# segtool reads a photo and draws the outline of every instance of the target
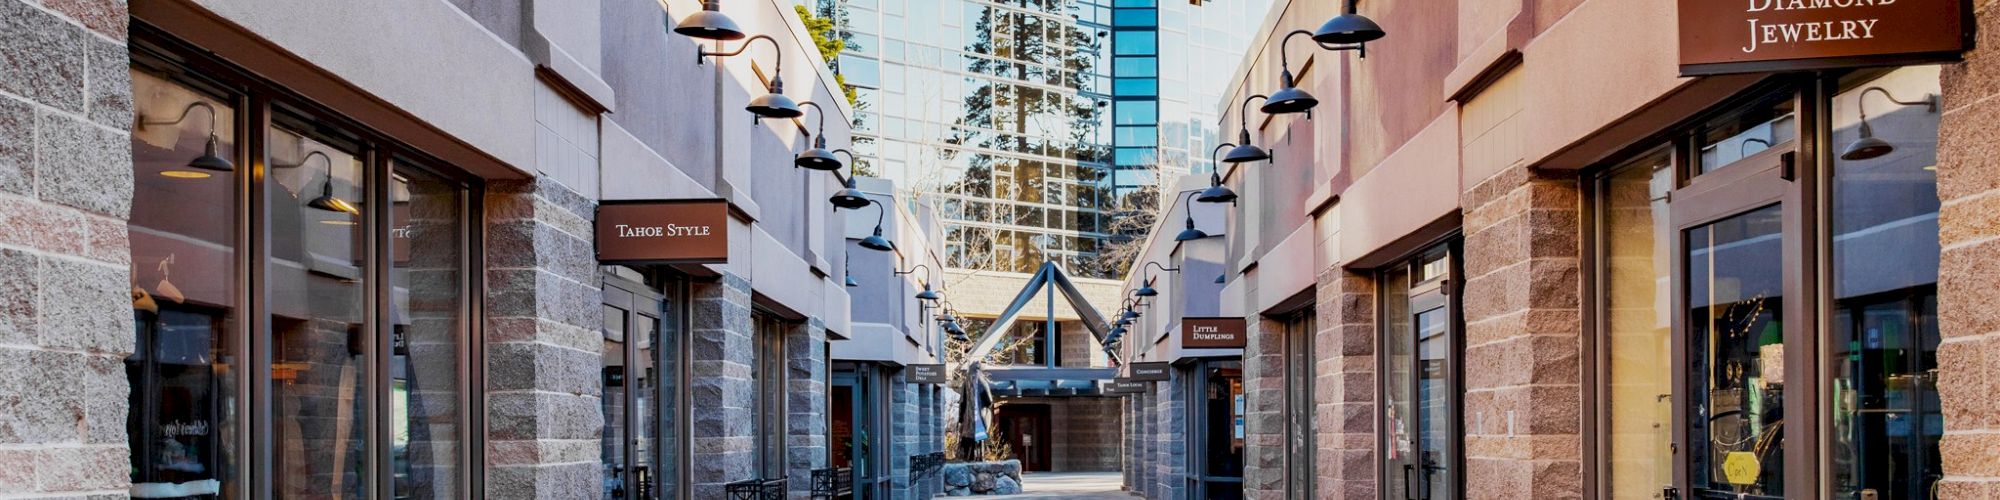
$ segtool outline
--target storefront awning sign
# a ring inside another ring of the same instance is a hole
[[[598,208],[595,223],[595,238],[597,259],[600,263],[610,265],[641,264],[691,264],[726,263],[728,259],[728,204],[719,199],[684,200],[604,201]]]
[[[1169,381],[1171,365],[1167,362],[1142,362],[1130,364],[1130,374],[1129,379],[1136,381]]]
[[[1681,74],[1688,76],[1906,64],[1958,60],[1962,52],[1970,48],[1973,36],[1971,6],[1968,0],[1678,0],[1678,29]]]
[[[940,364],[913,364],[907,366],[909,374],[908,378],[911,383],[926,384],[943,384],[947,382],[947,377],[944,365]]]
[[[1114,379],[1103,387],[1102,392],[1109,394],[1138,394],[1146,392],[1151,384],[1147,382],[1136,381],[1121,377]]]
[[[1247,326],[1244,318],[1237,317],[1225,318],[1205,318],[1190,317],[1182,319],[1182,348],[1242,348],[1246,346],[1247,340],[1246,332]]]

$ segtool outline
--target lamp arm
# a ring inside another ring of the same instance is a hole
[[[1927,93],[1922,101],[1905,101],[1898,99],[1885,88],[1880,86],[1872,86],[1863,90],[1857,98],[1857,110],[1860,116],[1865,119],[1866,115],[1865,108],[1866,96],[1871,92],[1878,92],[1891,102],[1902,106],[1925,105],[1928,111],[1934,113],[1938,112],[1938,101],[1936,95]]]
[[[176,119],[168,121],[142,121],[141,125],[168,125],[181,123],[185,121],[196,108],[201,108],[207,111],[211,118],[209,126],[210,135],[214,135],[216,124],[216,119],[218,112],[213,106],[202,100],[195,100],[185,107]]]
[[[1226,148],[1232,148],[1238,146],[1235,143],[1225,142],[1217,145],[1211,152],[1211,163],[1221,163],[1216,156]]]
[[[732,51],[722,52],[711,52],[704,49],[699,50],[697,54],[697,63],[701,64],[709,56],[721,57],[731,57],[739,55],[746,51],[752,43],[760,39],[767,41],[773,46],[776,62],[774,75],[782,73],[783,50],[775,39],[767,35],[759,34],[746,40],[739,47]],[[774,76],[774,80],[778,79]]]
[[[1164,272],[1178,272],[1182,269],[1178,267],[1169,268],[1155,261],[1149,261],[1147,268],[1157,268]]]
[[[885,221],[885,217],[887,209],[887,205],[880,201],[872,198],[869,198],[870,203],[878,206],[878,221],[876,227],[880,228]]]
[[[825,119],[825,112],[821,105],[809,100],[798,103],[802,106],[810,106],[816,110],[817,121],[816,132],[808,135],[818,137],[821,142],[824,143]]]
[[[1247,134],[1248,127],[1247,122],[1247,107],[1252,100],[1261,98],[1268,101],[1269,97],[1263,94],[1255,94],[1244,99],[1239,107],[1239,117],[1242,130]]]
[[[1288,51],[1287,49],[1291,40],[1298,35],[1305,35],[1309,37],[1314,33],[1306,30],[1295,30],[1284,37],[1280,44],[1281,70],[1289,74]]]

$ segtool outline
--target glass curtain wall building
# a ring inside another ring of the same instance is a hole
[[[1213,142],[1213,105],[1227,82],[1193,77],[1224,74],[1212,67],[1198,72],[1192,60],[1238,62],[1249,35],[1242,29],[1260,19],[1270,0],[1251,0],[1207,3],[1147,0],[802,0],[839,22],[848,46],[835,65],[856,92],[854,135],[857,172],[895,179],[901,187],[935,199],[945,230],[948,268],[1031,273],[1045,260],[1054,260],[1081,277],[1110,277],[1122,273],[1122,265],[1098,259],[1099,247],[1111,238],[1110,219],[1119,215],[1117,195],[1158,181],[1157,169],[1188,172],[1187,152]],[[1191,122],[1160,123],[1162,112]]]

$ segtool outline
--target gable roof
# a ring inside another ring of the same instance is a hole
[[[985,359],[1007,335],[1018,318],[1019,313],[1048,286],[1053,286],[1076,312],[1082,323],[1100,347],[1105,343],[1108,332],[1107,323],[1057,265],[1053,262],[1044,262],[1008,306],[986,330],[955,369],[962,370]],[[1114,367],[1119,363],[1116,352],[1107,352]]]

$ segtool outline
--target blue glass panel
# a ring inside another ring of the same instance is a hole
[[[1157,31],[1116,31],[1114,35],[1113,46],[1115,55],[1153,55],[1158,53],[1157,40]]]

